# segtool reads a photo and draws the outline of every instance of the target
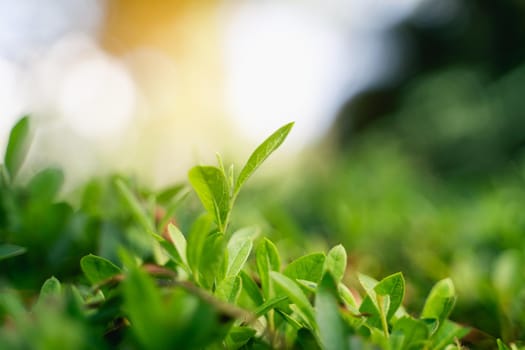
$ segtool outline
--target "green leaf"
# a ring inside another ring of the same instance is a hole
[[[363,300],[359,308],[359,312],[367,317],[367,322],[371,327],[382,328],[380,305],[378,305],[377,298],[374,293],[374,297],[367,295]]]
[[[275,297],[268,300],[262,304],[256,309],[254,313],[256,317],[260,317],[263,316],[269,311],[274,308],[278,305],[288,300],[288,296],[277,296],[279,297]]]
[[[433,334],[431,338],[433,350],[439,350],[443,349],[450,344],[454,344],[455,338],[460,339],[469,333],[469,329],[461,326],[455,323],[448,320],[444,320],[440,325],[436,333]]]
[[[341,245],[337,245],[331,249],[328,253],[326,257],[325,264],[325,270],[329,271],[335,279],[338,284],[342,279],[346,270],[347,260],[347,256],[345,248]]]
[[[4,259],[10,258],[13,257],[26,253],[27,249],[23,247],[15,245],[7,244],[3,244],[1,245],[0,246],[0,261]]]
[[[146,215],[145,210],[135,195],[125,182],[121,179],[116,179],[115,182],[117,188],[117,192],[127,207],[134,218],[140,225],[148,234],[154,233],[155,229],[154,225],[153,218]]]
[[[294,122],[287,124],[280,128],[267,138],[264,142],[259,145],[249,158],[247,162],[242,169],[235,185],[234,194],[234,198],[238,193],[242,186],[247,180],[264,161],[282,144],[293,127]]]
[[[181,264],[187,265],[187,257],[186,253],[187,249],[187,244],[185,236],[182,233],[176,226],[170,223],[168,227],[167,233],[171,241],[176,250],[177,255],[176,259],[179,260]]]
[[[431,318],[439,320],[439,326],[449,316],[455,304],[456,300],[455,288],[451,279],[447,278],[440,281],[435,284],[425,302],[421,316],[421,318]]]
[[[248,240],[240,245],[232,245],[228,244],[228,267],[226,275],[229,276],[236,276],[240,272],[247,260],[249,256],[253,246],[253,241]]]
[[[503,342],[502,340],[498,338],[497,341],[498,350],[511,350],[511,348],[504,343]]]
[[[167,206],[176,198],[182,193],[186,190],[187,186],[183,184],[178,184],[167,188],[163,190],[157,195],[156,199],[158,203],[164,206]]]
[[[387,277],[382,280],[374,287],[374,291],[379,295],[384,296],[388,296],[390,301],[387,314],[386,313],[387,321],[391,321],[390,320],[397,310],[401,305],[404,297],[405,287],[405,282],[402,273],[396,273]]]
[[[340,315],[338,308],[338,299],[337,301],[338,290],[336,282],[331,274],[327,273],[322,278],[318,286],[315,301],[315,307],[316,319],[319,330],[319,335],[321,347],[326,350],[332,350],[347,349],[349,345],[347,334],[344,322]]]
[[[325,260],[325,253],[313,253],[300,257],[293,261],[284,269],[283,274],[292,279],[300,279],[305,280],[312,281],[316,283],[320,281],[323,273],[323,268]]]
[[[264,238],[257,247],[256,252],[256,261],[257,269],[261,282],[264,297],[267,301],[271,296],[272,292],[270,276],[270,271],[280,271],[280,258],[277,249],[273,243],[269,239]]]
[[[427,340],[429,336],[429,330],[425,322],[413,318],[408,316],[404,316],[395,322],[394,327],[393,325],[392,335],[399,333],[403,335],[403,340],[401,344],[397,349],[423,349],[424,345]]]
[[[226,348],[235,350],[240,348],[248,342],[251,338],[255,336],[256,332],[253,328],[247,327],[236,327],[231,328],[225,341]]]
[[[101,257],[90,254],[83,257],[80,261],[81,268],[87,279],[94,285],[98,283],[102,282],[116,275],[121,273],[121,269],[114,264],[110,261]]]
[[[210,230],[211,224],[211,217],[208,215],[202,215],[196,219],[191,228],[188,236],[187,247],[187,257],[188,263],[195,277],[198,281],[198,274],[201,256],[206,238]]]
[[[199,280],[204,287],[211,290],[215,284],[221,281],[224,277],[226,272],[225,249],[225,241],[223,233],[216,232],[206,237],[204,243],[199,265]]]
[[[242,279],[238,276],[229,276],[222,280],[218,285],[215,291],[217,298],[226,302],[234,304],[236,303],[241,291],[242,287]]]
[[[241,277],[242,281],[243,290],[249,297],[254,303],[256,305],[261,305],[263,302],[263,298],[261,294],[260,290],[256,283],[253,280],[246,272],[242,271],[241,271],[239,275]]]
[[[220,231],[224,233],[225,231],[230,210],[230,191],[228,183],[223,171],[217,167],[209,166],[196,166],[191,169],[188,174],[190,183],[197,194],[206,211],[214,216]]]
[[[62,292],[62,288],[61,284],[58,279],[53,276],[45,281],[40,290],[40,294],[36,303],[33,310],[36,310],[42,306],[47,301],[56,299],[60,297]]]
[[[32,177],[28,185],[28,188],[31,193],[31,196],[39,201],[44,202],[51,202],[55,197],[58,193],[64,181],[64,176],[63,172],[59,169],[53,168],[49,168],[41,171]]]
[[[275,271],[271,271],[270,276],[275,283],[284,291],[291,302],[295,304],[300,312],[300,315],[311,329],[315,331],[317,330],[315,319],[315,315],[314,310],[308,299],[301,289],[294,281],[282,274]]]
[[[342,300],[345,304],[348,309],[352,312],[357,313],[358,307],[357,308],[357,303],[354,296],[347,286],[342,283],[339,283],[338,288],[339,294]]]
[[[4,160],[6,168],[9,174],[11,179],[15,178],[25,159],[30,144],[29,140],[30,126],[29,116],[22,117],[11,130]]]
[[[135,267],[129,267],[131,268],[123,283],[124,310],[133,325],[133,334],[144,343],[149,345],[158,338],[162,339],[165,335],[160,334],[161,330],[156,327],[161,321],[161,316],[163,308],[160,292],[156,287],[153,280],[142,271]]]
[[[61,284],[58,279],[53,276],[45,281],[41,288],[39,298],[56,297],[60,296],[62,289]]]

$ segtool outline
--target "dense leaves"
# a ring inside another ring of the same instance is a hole
[[[347,267],[348,253],[341,244],[327,251],[305,254],[294,259],[253,227],[229,231],[233,204],[241,187],[266,158],[284,141],[293,124],[288,124],[272,135],[257,148],[237,177],[232,171],[226,176],[221,159],[218,167],[198,166],[189,171],[189,179],[206,212],[183,225],[161,218],[168,225],[158,225],[156,211],[157,206],[178,206],[183,187],[176,186],[158,193],[142,189],[129,179],[116,178],[106,183],[89,183],[80,206],[76,209],[55,199],[62,181],[61,172],[46,170],[36,175],[24,186],[15,187],[6,180],[2,185],[2,215],[12,216],[26,208],[16,201],[19,193],[34,193],[38,200],[30,213],[53,214],[57,207],[65,211],[48,230],[39,231],[41,247],[31,242],[28,228],[41,229],[30,221],[22,223],[12,218],[0,231],[0,261],[5,264],[0,271],[0,344],[7,349],[103,349],[107,348],[142,349],[266,349],[275,348],[318,349],[373,348],[403,350],[424,348],[433,349],[457,349],[468,329],[448,319],[457,297],[451,279],[440,280],[431,291],[419,317],[407,313],[402,306],[406,292],[406,281],[401,273],[392,274],[379,281],[365,275],[358,275],[364,293],[359,294],[358,286],[349,284]],[[23,159],[24,153],[20,141],[13,141],[12,157]],[[74,267],[69,270],[56,263],[66,261]],[[9,173],[14,175],[17,162],[9,164]],[[505,350],[508,346],[500,341],[498,347]],[[19,275],[29,270],[30,275]]]

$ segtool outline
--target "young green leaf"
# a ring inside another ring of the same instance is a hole
[[[20,246],[8,244],[3,244],[1,245],[0,246],[0,261],[4,259],[5,259],[17,256],[25,253],[28,250],[25,248]]]
[[[456,302],[456,296],[454,286],[451,279],[447,278],[440,281],[435,284],[428,296],[422,311],[421,318],[431,318],[439,320],[439,326],[449,316]]]
[[[222,280],[218,285],[215,291],[217,298],[226,302],[234,304],[236,303],[241,291],[242,287],[242,279],[238,276],[229,276]]]
[[[386,316],[388,322],[390,320],[402,303],[404,296],[405,288],[405,284],[403,276],[401,273],[395,273],[385,278],[378,283],[374,288],[375,292],[379,295],[384,296],[388,296],[390,302]]]
[[[306,323],[312,330],[317,331],[317,325],[315,321],[315,315],[314,310],[308,299],[299,286],[293,281],[289,278],[282,274],[275,271],[271,271],[270,276],[275,283],[285,292],[290,301],[296,305],[301,315]]]
[[[283,274],[292,279],[292,280],[299,279],[305,280],[312,281],[316,283],[321,279],[323,272],[323,267],[325,260],[325,253],[313,253],[301,257],[293,261],[284,269]]]
[[[253,246],[253,242],[251,240],[247,240],[240,245],[232,245],[228,244],[228,267],[226,275],[229,276],[236,276],[240,272],[247,260],[249,256]]]
[[[90,283],[94,285],[114,276],[121,273],[121,269],[114,264],[110,261],[101,257],[90,254],[83,257],[80,261],[81,268],[86,277]]]
[[[340,315],[338,308],[337,294],[338,294],[336,282],[330,273],[325,273],[318,285],[315,301],[315,311],[317,324],[319,328],[319,335],[321,346],[324,350],[333,350],[346,349],[349,347],[347,334],[343,320]]]
[[[270,271],[280,271],[280,258],[277,249],[273,243],[269,239],[264,238],[262,242],[258,246],[256,250],[256,259],[257,271],[258,271],[262,286],[263,294],[266,300],[270,298],[272,292],[270,276]]]
[[[39,301],[42,298],[56,297],[60,296],[62,289],[61,285],[58,279],[53,276],[45,281],[41,288],[39,297]]]
[[[338,284],[342,279],[346,270],[347,260],[347,256],[345,248],[341,245],[337,245],[331,249],[328,253],[326,257],[325,264],[325,270],[330,272],[335,279]]]
[[[239,192],[241,187],[260,165],[282,144],[293,127],[294,122],[287,124],[280,128],[267,138],[263,143],[259,145],[249,158],[247,162],[242,169],[239,175],[233,192],[235,197]]]
[[[180,262],[187,265],[187,257],[186,253],[187,249],[187,244],[186,239],[180,230],[174,225],[169,223],[167,232],[171,242],[175,248],[178,255],[177,259],[180,259]]]
[[[42,307],[46,302],[56,300],[61,296],[62,292],[62,287],[58,279],[53,276],[45,281],[40,290],[40,293],[38,299],[33,308],[33,311],[35,311]]]
[[[11,130],[5,156],[5,165],[11,179],[15,178],[25,159],[30,144],[29,140],[30,126],[29,116],[25,116],[17,122],[15,126]]]
[[[189,181],[197,194],[206,211],[214,216],[220,231],[224,233],[227,226],[227,222],[230,210],[231,210],[230,203],[231,198],[228,182],[223,171],[217,167],[207,166],[194,166],[189,172]]]

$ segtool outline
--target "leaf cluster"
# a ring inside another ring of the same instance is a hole
[[[139,349],[275,349],[325,349],[376,348],[392,350],[417,349],[461,349],[460,340],[469,330],[448,319],[456,300],[455,288],[450,279],[439,281],[432,289],[421,312],[415,317],[402,308],[406,288],[403,274],[397,273],[378,281],[366,275],[358,275],[363,294],[346,285],[347,252],[341,244],[327,251],[307,254],[285,264],[277,246],[252,226],[229,231],[233,206],[241,188],[261,164],[282,144],[294,124],[288,124],[277,130],[257,148],[237,175],[231,166],[227,172],[220,157],[218,166],[196,166],[189,171],[189,180],[206,212],[195,219],[185,233],[171,217],[187,193],[181,185],[157,193],[140,189],[126,178],[114,178],[107,189],[97,182],[91,183],[77,209],[56,199],[61,177],[57,171],[47,170],[34,176],[27,184],[17,183],[17,175],[23,161],[29,135],[29,120],[25,118],[13,128],[2,172],[2,193],[0,251],[2,262],[0,293],[0,343],[4,349],[101,349],[110,348]],[[45,230],[43,247],[30,242],[29,227],[39,229],[25,214],[25,202],[18,197],[30,192],[28,203],[46,203],[41,212],[47,213],[53,208],[67,206],[68,215],[58,215],[55,221],[73,229],[59,231],[55,237]],[[68,242],[82,254],[67,249],[69,256],[77,258],[73,271],[66,272],[50,263],[57,253],[46,253],[44,248],[58,249]],[[17,275],[26,271],[31,271],[28,288],[42,280],[39,292],[24,289],[24,279]],[[85,237],[95,232],[99,237]],[[500,342],[500,350],[507,346]]]

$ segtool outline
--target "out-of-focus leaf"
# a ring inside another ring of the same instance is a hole
[[[281,127],[260,144],[251,155],[239,174],[234,191],[234,197],[239,192],[241,187],[247,180],[264,161],[282,144],[293,127],[294,123],[292,122]]]
[[[61,284],[58,279],[53,276],[45,281],[41,288],[40,293],[40,298],[55,297],[59,296],[61,294],[62,288]]]
[[[315,301],[315,313],[317,324],[319,328],[319,336],[321,347],[325,350],[331,350],[348,349],[348,338],[344,322],[339,313],[337,296],[338,292],[336,282],[331,273],[325,273],[318,285]]]
[[[230,210],[230,191],[227,180],[224,174],[219,168],[211,166],[196,166],[191,169],[188,174],[189,180],[193,188],[197,194],[206,211],[214,216],[220,231],[224,233],[226,227],[226,223]]]
[[[154,227],[153,218],[146,215],[145,210],[135,195],[125,182],[121,179],[116,179],[115,182],[118,192],[123,201],[135,219],[145,231],[149,234],[154,233],[155,228]]]
[[[5,165],[11,179],[15,178],[25,159],[30,143],[29,137],[30,129],[30,124],[29,117],[25,116],[19,120],[11,130],[4,159]]]
[[[58,279],[53,276],[45,281],[40,290],[40,293],[36,304],[34,310],[38,309],[40,306],[46,302],[46,300],[51,300],[56,299],[60,297],[62,292],[62,288],[61,284]]]
[[[1,244],[0,247],[0,261],[4,259],[10,258],[16,256],[23,254],[27,251],[27,249],[23,247],[15,245],[9,244]]]
[[[498,350],[511,350],[511,348],[504,343],[503,342],[502,340],[498,338],[497,341]]]
[[[58,193],[64,181],[64,176],[63,172],[59,169],[53,168],[48,168],[39,172],[32,177],[28,185],[28,188],[33,198],[37,199],[42,202],[51,202],[55,197]]]
[[[165,206],[167,205],[176,197],[186,189],[186,185],[182,184],[178,184],[167,188],[163,190],[158,194],[156,198],[158,203]]]
[[[321,279],[323,271],[323,266],[325,261],[325,257],[324,253],[313,253],[300,257],[293,261],[284,269],[283,274],[292,279],[300,279],[305,280],[312,281],[316,283]]]
[[[106,280],[120,273],[121,273],[121,269],[114,264],[110,261],[101,257],[90,254],[91,255],[84,256],[80,261],[81,268],[84,273],[86,277],[92,284],[96,284]]]
[[[303,327],[303,328],[298,329],[297,336],[297,340],[296,338],[297,343],[295,348],[313,350],[320,350],[323,348],[319,347],[318,340],[315,336],[311,330]]]

